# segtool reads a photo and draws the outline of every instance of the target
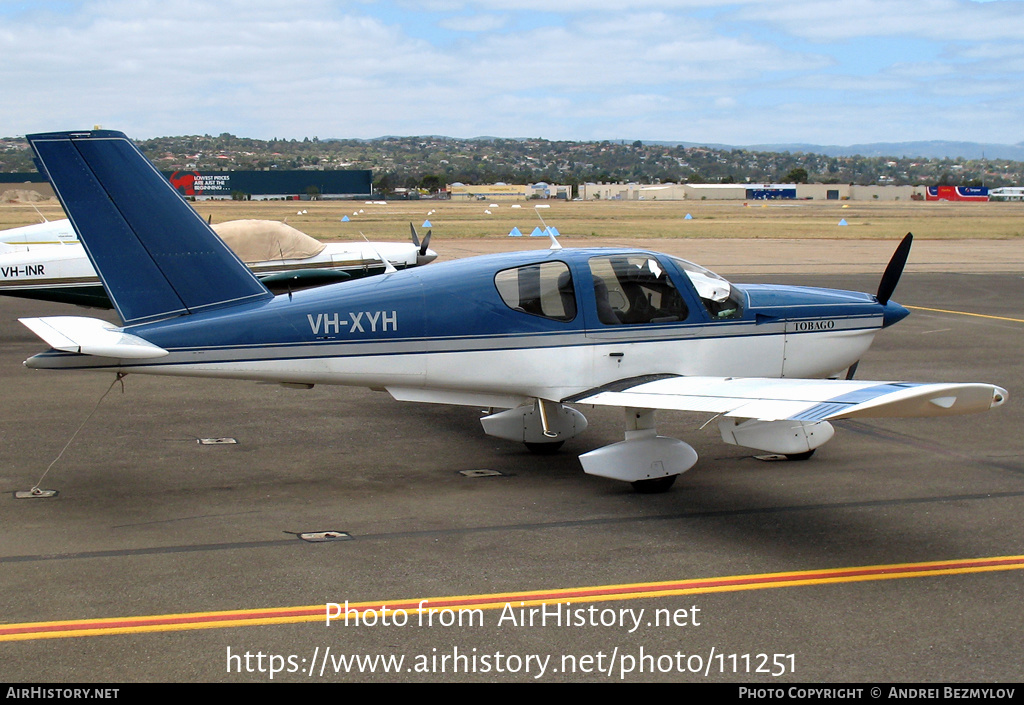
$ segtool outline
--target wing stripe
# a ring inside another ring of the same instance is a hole
[[[918,386],[912,383],[898,382],[900,383],[887,383],[861,389],[857,389],[830,400],[822,402],[798,414],[789,417],[790,420],[811,421],[820,421],[844,411],[857,404],[872,400],[889,393]]]
[[[788,420],[811,421],[821,421],[836,413],[840,413],[847,410],[852,405],[848,403],[838,402],[826,402],[817,405],[798,414],[790,416]]]

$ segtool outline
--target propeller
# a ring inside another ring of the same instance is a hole
[[[876,297],[883,306],[888,303],[898,283],[908,258],[914,236],[909,232],[897,247],[882,276]]]
[[[430,228],[421,243],[416,230],[414,224],[410,222],[411,237],[414,245],[420,249],[418,253],[421,257],[426,255],[432,231]]]
[[[429,229],[421,242],[416,231],[414,224],[410,222],[410,228],[412,241],[415,246],[419,248],[417,260],[419,264],[426,264],[435,258],[427,255],[429,243],[433,229]]]

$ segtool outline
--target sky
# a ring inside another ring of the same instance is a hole
[[[640,139],[733,144],[806,143],[844,145],[872,142],[951,140],[1012,144],[1024,141],[1024,0],[522,0],[344,2],[333,0],[0,0],[0,136],[103,126],[139,139],[172,135],[229,133],[252,138],[369,138],[391,135],[534,137],[556,140]]]

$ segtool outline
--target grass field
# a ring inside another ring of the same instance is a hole
[[[420,227],[426,219],[430,221],[436,238],[448,241],[466,238],[505,238],[514,226],[527,235],[540,223],[539,214],[567,238],[622,240],[635,238],[772,239],[895,239],[910,231],[919,239],[946,240],[971,239],[1008,240],[1024,238],[1024,203],[834,202],[811,201],[755,203],[713,201],[637,202],[549,202],[550,208],[535,209],[533,201],[515,209],[509,202],[490,209],[487,202],[463,203],[424,201],[395,201],[382,206],[357,201],[265,202],[198,201],[194,205],[203,218],[211,217],[214,222],[245,218],[281,220],[321,240],[359,239],[361,233],[371,240],[400,240],[408,238],[408,222]],[[40,221],[36,208],[49,220],[64,217],[60,205],[54,199],[40,204],[0,203],[0,230]],[[346,214],[351,222],[340,222]],[[848,226],[838,225],[844,218]]]

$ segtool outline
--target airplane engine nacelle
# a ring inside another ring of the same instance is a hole
[[[824,444],[834,436],[834,427],[826,421],[810,422],[787,420],[770,421],[752,420],[741,421],[733,418],[727,418],[719,421],[719,428],[723,441],[730,444],[781,454],[792,455],[806,453]]]
[[[578,411],[560,404],[546,403],[545,408],[549,435],[545,435],[540,406],[536,404],[525,405],[483,417],[481,423],[486,434],[507,440],[528,443],[543,444],[567,440],[583,432],[587,427],[588,423],[584,415]]]

